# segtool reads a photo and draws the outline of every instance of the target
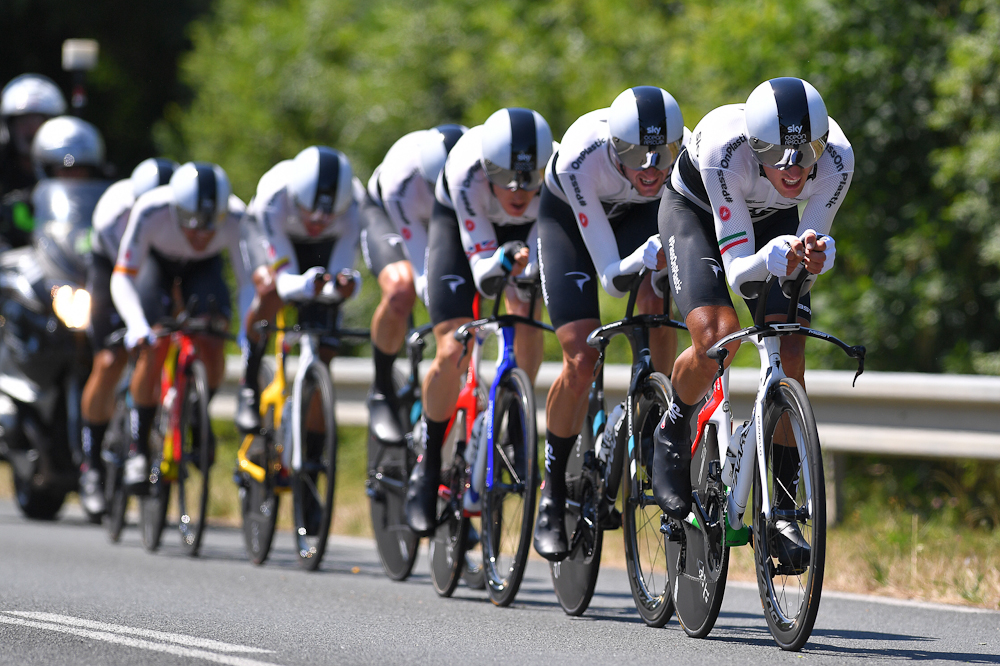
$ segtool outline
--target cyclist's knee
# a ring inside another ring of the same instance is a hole
[[[469,356],[464,345],[455,339],[454,333],[466,320],[450,320],[435,326],[434,330],[436,345],[435,363],[447,371],[451,369],[463,370],[468,367]]]
[[[723,307],[707,307],[695,309],[687,318],[687,323],[695,352],[699,360],[706,360],[708,349],[725,336],[740,330],[740,324],[734,309]]]
[[[584,339],[581,344],[573,344],[563,348],[563,386],[571,391],[573,395],[580,396],[587,394],[593,381],[593,375],[599,354],[597,350],[587,345]]]

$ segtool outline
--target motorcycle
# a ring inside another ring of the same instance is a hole
[[[54,520],[68,493],[77,490],[82,459],[80,398],[92,364],[92,354],[87,335],[90,312],[90,296],[85,287],[91,244],[92,212],[110,181],[92,180],[49,179],[38,182],[32,194],[36,226],[32,245],[0,253],[0,455],[8,460],[12,468],[17,503],[26,518]]]

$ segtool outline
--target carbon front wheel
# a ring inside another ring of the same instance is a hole
[[[151,480],[148,495],[140,497],[139,527],[143,546],[147,551],[154,552],[159,549],[168,511],[172,483],[163,472],[164,440],[158,424],[154,423],[149,439],[150,460],[157,466],[153,468],[156,473],[151,475]],[[161,413],[157,419],[169,418]]]
[[[180,420],[181,446],[181,464],[178,470],[177,495],[179,510],[178,525],[183,549],[191,556],[198,556],[207,520],[210,470],[214,455],[208,410],[209,392],[206,370],[202,362],[196,359],[190,365]]]
[[[446,467],[442,468],[437,504],[438,525],[428,545],[432,583],[437,594],[444,597],[450,597],[456,588],[466,563],[465,555],[470,518],[463,516],[462,497],[467,481],[465,456],[465,419],[456,418],[442,449],[442,459]]]
[[[530,381],[523,370],[515,367],[498,391],[494,405],[492,465],[487,464],[487,483],[482,508],[482,527],[483,561],[489,598],[498,606],[508,606],[516,595],[523,577],[531,544],[537,483],[537,438],[534,395]]]
[[[764,479],[758,473],[754,487],[752,516],[758,585],[767,624],[775,640],[783,650],[800,650],[810,636],[820,604],[825,561],[826,517],[824,480],[819,440],[813,414],[804,390],[795,380],[784,378],[769,393],[764,406],[763,428],[766,468]],[[765,516],[764,495],[766,491],[770,519]]]
[[[127,453],[129,437],[128,431],[129,411],[124,393],[120,393],[117,399],[111,422],[105,437],[105,444],[102,456],[105,466],[105,497],[107,510],[103,518],[104,525],[109,539],[112,543],[117,543],[125,524],[128,497],[123,486],[123,467]]]
[[[300,564],[307,570],[317,570],[325,552],[334,510],[337,442],[334,412],[334,391],[329,371],[317,361],[309,366],[302,384],[301,400],[297,406],[300,416],[301,468],[293,473],[292,482],[294,534]],[[282,419],[290,419],[292,415],[287,413]],[[287,427],[293,427],[290,422],[286,422]]]
[[[279,507],[279,496],[276,492],[277,471],[281,466],[280,456],[274,443],[279,434],[275,430],[273,408],[268,408],[261,421],[261,432],[267,434],[248,434],[253,440],[247,450],[247,459],[264,469],[264,481],[258,481],[247,473],[243,473],[239,494],[242,518],[242,530],[247,554],[253,564],[260,565],[266,561],[272,545]],[[273,372],[268,364],[262,364],[258,386],[269,386],[273,378]]]
[[[626,465],[623,471],[623,521],[625,554],[629,581],[636,608],[646,624],[653,627],[663,627],[674,613],[674,603],[670,591],[664,535],[661,531],[661,511],[652,494],[652,467],[653,435],[661,418],[670,404],[672,391],[666,376],[654,372],[642,384],[639,395],[632,396],[633,404],[632,436],[628,441]]]

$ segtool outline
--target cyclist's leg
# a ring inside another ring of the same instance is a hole
[[[223,261],[220,254],[207,259],[188,263],[180,276],[181,293],[186,304],[193,295],[198,297],[197,305],[192,315],[199,316],[209,316],[227,322],[232,318],[231,301],[228,287],[223,275]],[[205,365],[210,396],[216,391],[223,381],[225,371],[224,340],[218,336],[198,336],[197,345],[199,356]]]
[[[651,236],[659,233],[658,224],[659,200],[633,206],[624,213],[611,221],[621,258],[626,257],[647,240]],[[676,354],[677,340],[675,329],[665,327],[650,329],[650,348],[654,369],[669,377],[671,372]],[[655,294],[651,280],[643,282],[637,295],[636,306],[637,311],[644,314],[663,314],[663,299]]]
[[[104,511],[104,496],[103,487],[105,467],[101,459],[102,443],[114,409],[116,394],[115,388],[127,364],[127,355],[123,347],[105,348],[106,337],[122,326],[122,321],[113,304],[110,291],[110,278],[113,266],[111,260],[95,252],[89,267],[87,288],[91,296],[91,324],[89,332],[93,354],[93,367],[81,395],[81,440],[84,456],[80,479],[81,501],[88,512],[98,515]]]
[[[709,389],[718,367],[717,363],[707,357],[706,352],[720,338],[739,329],[739,322],[729,296],[715,235],[713,217],[673,190],[667,189],[659,205],[659,230],[668,261],[671,294],[689,329],[692,343],[675,361],[671,378],[674,394],[673,400],[655,433],[652,484],[656,501],[668,515],[682,520],[690,511],[690,422],[697,403]],[[733,344],[727,364],[739,345]]]
[[[464,252],[455,211],[437,203],[430,222],[428,246],[435,248],[428,261],[428,292],[429,310],[436,341],[436,356],[423,380],[424,450],[413,469],[408,485],[405,508],[408,523],[417,534],[428,534],[435,528],[437,488],[440,480],[441,448],[461,387],[461,380],[467,370],[470,356],[452,335],[459,326],[471,320],[475,288],[470,266]]]
[[[534,543],[536,550],[546,558],[558,561],[568,555],[568,541],[565,529],[566,463],[586,418],[588,396],[599,352],[586,344],[587,337],[600,323],[596,273],[570,207],[543,185],[538,219],[539,239],[539,258],[545,302],[563,352],[563,365],[547,396],[546,405],[547,424],[545,458],[545,472],[535,529]]]

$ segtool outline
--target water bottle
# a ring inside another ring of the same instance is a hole
[[[469,443],[466,449],[466,459],[470,466],[472,471],[470,475],[470,484],[463,496],[463,508],[466,513],[475,514],[481,512],[481,505],[482,493],[485,488],[485,479],[487,456],[486,446],[487,432],[485,425],[486,411],[480,411],[474,422]]]
[[[602,465],[607,463],[616,441],[624,412],[624,403],[619,403],[613,409],[610,414],[605,428],[597,437],[595,441],[595,455]]]
[[[727,468],[731,452],[733,457],[733,467],[728,484],[732,489],[727,501],[730,525],[735,529],[740,529],[743,525],[743,519],[754,475],[749,467],[754,463],[756,448],[756,429],[755,424],[752,420],[747,422],[739,429],[730,442],[730,448],[727,452]],[[726,482],[726,477],[724,472],[722,481]]]

